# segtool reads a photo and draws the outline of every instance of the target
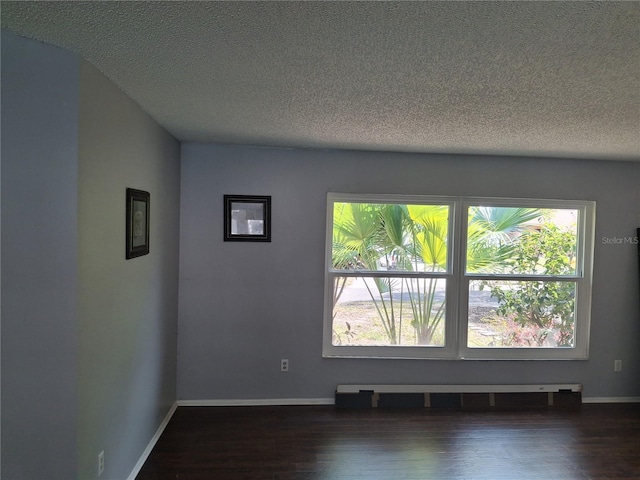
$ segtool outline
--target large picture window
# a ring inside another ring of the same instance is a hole
[[[509,199],[329,194],[328,199],[324,346],[324,356],[423,358],[536,359],[587,359],[589,326],[594,214],[594,202]]]

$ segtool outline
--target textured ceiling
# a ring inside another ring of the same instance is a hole
[[[180,140],[268,146],[396,151],[550,156],[604,159],[640,160],[640,2],[112,2],[0,2],[3,28],[75,51],[107,75],[156,120]]]

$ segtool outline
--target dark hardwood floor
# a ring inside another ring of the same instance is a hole
[[[465,411],[425,409],[387,409],[349,410],[326,406],[279,407],[179,407],[139,474],[137,480],[281,479],[366,480],[436,479],[441,480],[466,479],[505,480],[538,479],[552,480],[573,479],[640,479],[640,404],[586,404],[575,410]]]

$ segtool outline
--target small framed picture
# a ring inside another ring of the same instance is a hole
[[[149,228],[150,206],[150,193],[145,191],[127,188],[126,193],[126,259],[129,259],[149,254]]]
[[[224,195],[224,241],[246,241],[271,242],[271,196]]]

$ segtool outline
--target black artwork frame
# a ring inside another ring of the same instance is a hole
[[[224,241],[271,242],[271,196],[237,195],[224,195]]]
[[[130,188],[126,188],[126,259],[130,259],[149,254],[149,242],[150,232],[149,228],[150,218],[150,193],[145,191]]]

